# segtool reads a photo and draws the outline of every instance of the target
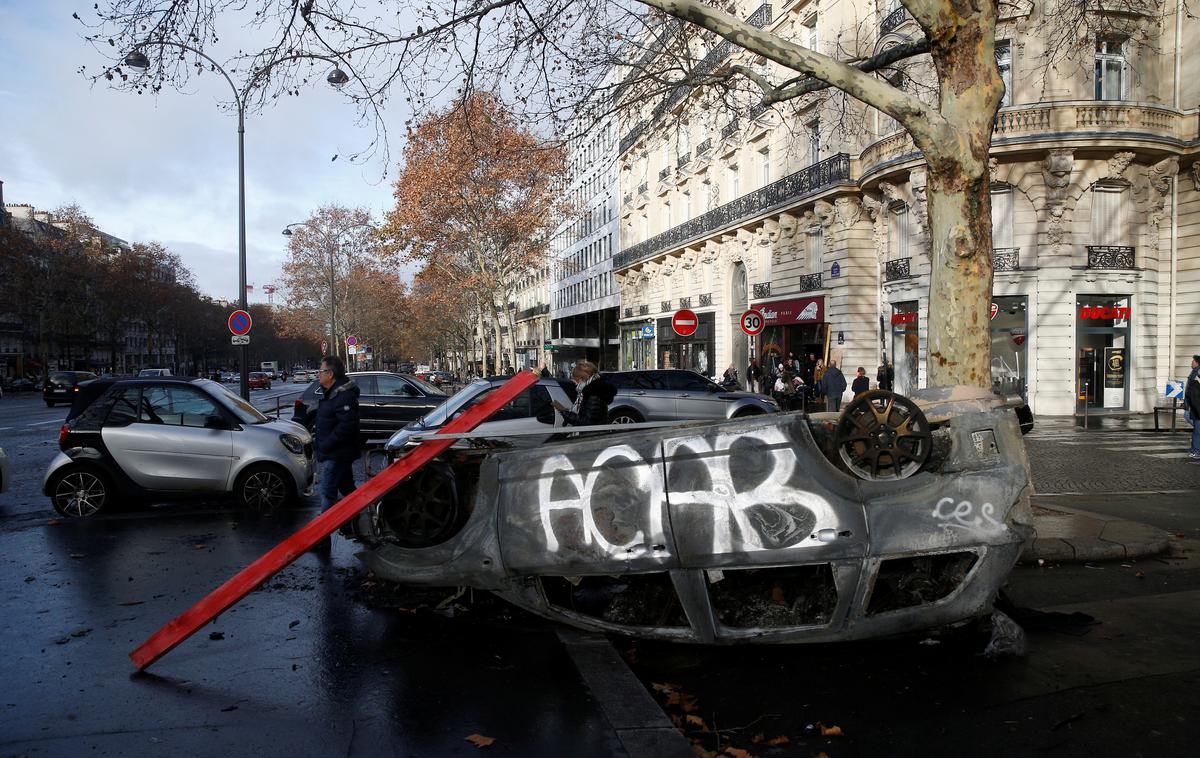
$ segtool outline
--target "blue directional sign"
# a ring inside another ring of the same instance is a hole
[[[1169,380],[1166,385],[1165,394],[1167,398],[1183,398],[1185,394],[1185,385],[1183,381]]]

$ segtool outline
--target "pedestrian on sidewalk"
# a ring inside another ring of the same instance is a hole
[[[836,361],[830,360],[819,385],[819,393],[825,395],[826,412],[839,412],[843,395],[847,387],[847,383],[844,375],[838,367]]]
[[[1185,419],[1190,421],[1193,427],[1189,457],[1189,461],[1200,462],[1200,353],[1193,356],[1189,378],[1186,385],[1184,402],[1185,410]]]
[[[316,437],[314,446],[319,478],[318,488],[321,498],[321,510],[326,511],[343,497],[354,491],[355,485],[352,466],[360,451],[359,386],[346,373],[345,365],[339,357],[331,355],[322,359],[318,382],[324,390],[317,405],[315,428]],[[328,537],[323,543],[316,547],[329,549]]]
[[[747,369],[747,390],[751,392],[762,392],[761,384],[763,377],[763,371],[760,366],[757,358],[753,358],[750,363]]]
[[[584,360],[576,363],[571,374],[577,393],[572,406],[568,407],[552,399],[552,404],[563,416],[564,426],[576,426],[602,425],[608,423],[608,408],[617,393],[617,388],[605,379],[594,362]]]
[[[861,366],[857,368],[857,374],[851,385],[851,389],[855,399],[864,394],[870,390],[870,382],[865,371],[865,367]]]

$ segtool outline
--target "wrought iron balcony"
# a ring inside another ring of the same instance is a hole
[[[668,312],[672,310],[672,301],[668,300],[665,300],[660,302],[660,310],[663,312]]]
[[[681,297],[679,300],[679,309],[687,309],[691,308],[691,297]]]
[[[707,138],[698,144],[696,150],[697,156],[701,156],[709,152],[712,147],[712,138]]]
[[[643,304],[638,306],[638,315],[649,315],[649,304]]]
[[[633,307],[625,307],[623,313],[625,318],[631,318],[633,315]]]
[[[623,197],[623,204],[627,206],[632,205],[633,199],[633,193],[626,193]]]
[[[679,156],[676,163],[676,167],[681,169],[685,166],[690,163],[691,159],[691,152]]]
[[[752,289],[754,298],[763,298],[770,297],[771,293],[771,286],[770,282],[764,282],[762,283],[754,283]]]
[[[1019,269],[1019,248],[994,248],[992,253],[993,271],[1014,271]]]
[[[644,195],[648,193],[648,183],[644,182],[638,185],[637,192],[640,195]]]
[[[517,313],[515,319],[517,321],[525,320],[549,313],[549,304],[538,304]]]
[[[670,167],[663,167],[658,173],[658,177],[659,181],[666,180],[671,173]]]
[[[748,16],[746,20],[747,23],[757,28],[761,28],[772,21],[772,6],[768,3],[764,3]]]
[[[821,272],[817,272],[800,277],[798,289],[799,292],[808,292],[822,289],[823,285],[823,276]]]
[[[736,134],[740,128],[740,123],[736,120],[732,121],[721,129],[721,138],[725,140]]]
[[[623,269],[692,240],[732,226],[742,220],[783,204],[797,202],[827,187],[850,181],[850,159],[846,153],[840,153],[740,197],[618,253],[614,258],[614,270]]]
[[[883,20],[880,25],[880,33],[885,34],[894,30],[911,18],[906,9],[901,7],[888,14]]]
[[[675,87],[657,103],[651,115],[637,124],[620,139],[618,153],[623,154],[639,141],[641,137],[650,126],[656,123],[693,89],[691,84],[684,82]],[[724,40],[710,51],[693,69],[692,79],[705,76],[720,65],[735,50],[729,40]],[[760,29],[772,21],[772,12],[770,4],[763,3],[746,19],[748,23]],[[635,65],[635,70],[641,69]],[[649,54],[651,58],[654,53]]]
[[[704,293],[699,295],[699,307],[707,307],[712,306],[713,302],[712,293]]]
[[[885,282],[889,282],[904,279],[911,278],[911,258],[903,258],[885,262],[884,277]]]
[[[761,103],[758,103],[751,108],[749,112],[749,118],[753,120],[757,119],[769,110],[769,106]]]
[[[1135,269],[1135,248],[1131,246],[1087,246],[1087,267],[1099,269]]]

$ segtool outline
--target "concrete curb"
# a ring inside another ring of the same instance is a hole
[[[1172,535],[1150,525],[1058,505],[1051,507],[1040,504],[1034,504],[1035,538],[1022,554],[1021,561],[1079,562],[1132,559],[1157,555],[1168,551]]]
[[[634,758],[695,758],[691,746],[633,674],[605,636],[562,627],[557,633],[585,683],[597,701],[629,757]]]

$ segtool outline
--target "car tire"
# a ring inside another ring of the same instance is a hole
[[[245,510],[258,513],[271,513],[289,506],[295,499],[295,488],[290,474],[280,466],[269,464],[257,464],[247,468],[238,477],[235,483],[233,493],[239,505]]]
[[[610,412],[609,419],[610,424],[618,425],[640,423],[644,420],[638,412],[625,408]]]
[[[48,489],[53,507],[61,515],[68,518],[86,518],[96,515],[107,507],[111,508],[110,502],[115,494],[110,476],[97,467],[80,464],[72,464],[57,471],[49,483]]]
[[[51,408],[55,407],[55,402],[47,400],[45,402],[47,407]]]
[[[748,406],[737,411],[731,418],[738,419],[753,416],[765,415],[765,411],[760,408],[752,406]]]

